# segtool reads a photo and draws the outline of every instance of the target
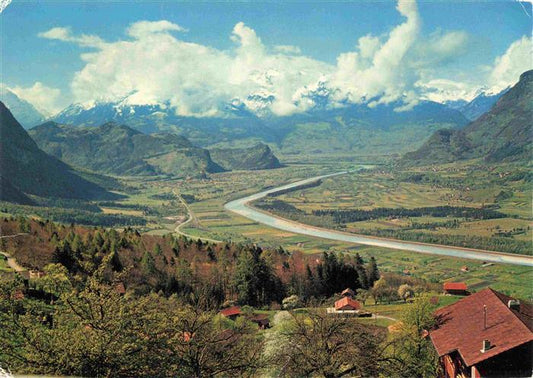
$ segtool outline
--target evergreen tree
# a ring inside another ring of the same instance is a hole
[[[380,275],[375,258],[372,256],[370,260],[369,264],[367,268],[367,276],[369,288],[373,286],[375,281],[379,280],[380,276]]]
[[[153,257],[151,253],[147,251],[145,251],[142,257],[140,264],[142,269],[145,274],[150,275],[155,273],[156,271],[155,262]]]

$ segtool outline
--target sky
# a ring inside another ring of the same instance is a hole
[[[226,104],[243,105],[256,112],[267,111],[281,116],[305,111],[323,101],[330,107],[364,103],[371,105],[395,103],[398,111],[407,110],[423,100],[442,101],[473,98],[481,88],[495,93],[515,83],[522,72],[532,68],[531,53],[532,14],[531,3],[511,0],[462,2],[458,1],[287,1],[283,2],[183,1],[20,1],[14,0],[0,15],[1,43],[1,60],[0,83],[47,114],[55,113],[72,103],[92,104],[96,101],[117,101],[123,99],[129,104],[165,103],[179,114],[203,117],[216,116]]]

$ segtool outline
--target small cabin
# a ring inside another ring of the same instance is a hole
[[[443,284],[443,289],[446,294],[455,295],[469,295],[466,283],[462,282],[447,282]]]
[[[468,266],[463,266],[462,268],[461,266],[461,271],[464,272],[468,272],[469,270]]]
[[[239,306],[233,306],[228,308],[227,308],[220,311],[220,314],[223,316],[232,320],[235,320],[238,316],[243,315]]]
[[[30,270],[29,273],[29,277],[30,279],[34,279],[41,278],[45,276],[45,273],[41,271],[37,270]]]
[[[335,310],[338,311],[358,311],[361,307],[360,303],[348,297],[345,297],[335,302]]]

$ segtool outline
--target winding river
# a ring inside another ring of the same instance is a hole
[[[412,252],[480,260],[488,262],[511,264],[533,267],[533,257],[528,256],[457,247],[423,243],[405,241],[354,234],[306,225],[295,221],[285,219],[251,207],[249,203],[273,193],[301,186],[325,178],[341,175],[349,172],[339,172],[332,174],[317,176],[260,192],[252,195],[229,202],[224,205],[225,209],[262,224],[284,231],[332,240],[359,244],[407,251]]]

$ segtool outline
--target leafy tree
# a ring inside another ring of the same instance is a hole
[[[171,372],[171,376],[184,377],[196,377],[222,375],[226,376],[233,375],[240,376],[254,372],[259,367],[260,355],[263,346],[256,340],[251,324],[242,320],[237,321],[230,329],[216,319],[213,313],[204,312],[195,307],[187,306],[178,310],[173,319],[173,331],[176,335],[170,342],[171,359],[176,362]]]
[[[356,299],[365,305],[366,301],[369,297],[370,296],[370,292],[367,290],[363,289],[359,288],[361,289],[357,289],[356,294]]]
[[[275,344],[269,350],[270,363],[276,368],[277,376],[288,377],[315,376],[332,377],[355,376],[375,377],[385,373],[390,358],[384,356],[382,344],[385,338],[385,334],[377,329],[363,326],[352,318],[336,317],[317,311],[312,311],[306,314],[297,314],[291,313],[291,318],[273,330],[278,333]]]
[[[401,315],[401,325],[398,332],[393,334],[393,340],[391,344],[392,352],[399,364],[397,371],[398,376],[407,378],[410,377],[431,377],[438,376],[439,369],[438,357],[426,332],[434,326],[436,321],[433,315],[434,306],[430,302],[427,296],[418,297],[411,303],[405,305]]]
[[[398,294],[400,298],[404,300],[404,302],[408,300],[407,299],[414,297],[415,293],[413,289],[410,285],[406,284],[403,284],[399,286],[398,290]]]
[[[388,282],[386,281],[384,277],[382,277],[374,283],[374,285],[371,291],[372,297],[373,297],[376,304],[380,302],[385,298],[387,290],[389,286]]]
[[[297,308],[300,304],[300,298],[296,295],[292,295],[288,297],[283,299],[282,304],[284,309],[291,310]]]

